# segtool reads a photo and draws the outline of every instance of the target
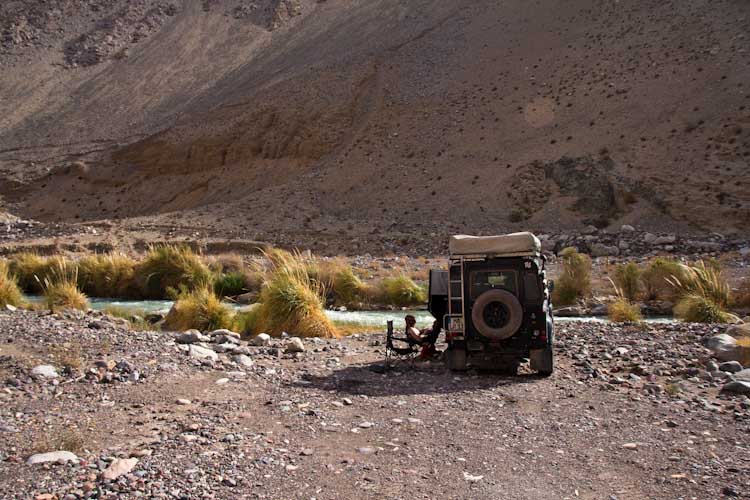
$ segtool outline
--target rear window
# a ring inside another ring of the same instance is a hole
[[[517,275],[515,271],[507,270],[489,270],[487,271],[474,271],[471,276],[471,297],[476,298],[484,292],[493,289],[504,289],[516,295],[518,290]]]

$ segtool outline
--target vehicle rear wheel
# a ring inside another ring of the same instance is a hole
[[[475,301],[472,308],[472,322],[481,335],[498,340],[510,337],[518,331],[523,321],[523,309],[518,299],[509,291],[498,289],[493,289],[482,293]]]
[[[467,368],[467,356],[465,348],[449,348],[446,353],[446,357],[448,366],[450,370],[455,371],[465,371]]]

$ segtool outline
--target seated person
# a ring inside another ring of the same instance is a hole
[[[414,344],[422,346],[422,350],[420,354],[420,358],[425,359],[432,357],[435,353],[435,345],[438,336],[441,330],[440,324],[438,320],[433,323],[432,327],[420,330],[416,328],[416,318],[412,315],[407,315],[405,318],[406,327],[405,332],[407,336]]]

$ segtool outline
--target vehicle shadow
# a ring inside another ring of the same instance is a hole
[[[523,373],[516,375],[484,371],[471,371],[464,373],[451,372],[441,363],[407,364],[385,371],[382,361],[378,362],[347,366],[328,375],[320,376],[309,374],[303,375],[302,380],[292,383],[296,386],[353,395],[364,395],[371,397],[468,392],[507,386],[542,382],[543,378],[533,373]]]

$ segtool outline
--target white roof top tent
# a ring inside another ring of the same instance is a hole
[[[459,235],[451,236],[449,244],[449,252],[451,257],[473,256],[500,257],[537,257],[541,255],[541,244],[539,239],[533,234],[529,232],[521,232],[504,235],[494,236],[477,236]]]

